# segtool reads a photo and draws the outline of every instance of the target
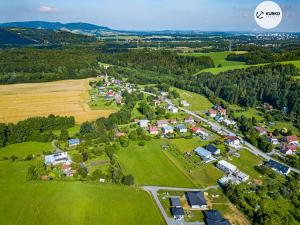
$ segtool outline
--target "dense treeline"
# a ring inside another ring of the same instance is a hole
[[[66,31],[58,31],[42,29],[29,29],[24,28],[20,29],[16,28],[0,28],[0,45],[6,46],[7,45],[12,46],[17,45],[15,46],[26,45],[51,45],[55,44],[59,45],[66,44],[76,44],[93,42],[97,41],[96,37],[92,36],[88,36],[84,35],[71,33]]]
[[[125,52],[108,54],[102,54],[98,56],[98,60],[102,62],[125,67],[130,67],[143,70],[148,70],[164,74],[181,74],[186,75],[194,73],[202,69],[207,68],[214,67],[213,60],[209,57],[204,56],[200,57],[180,56],[174,52],[166,51],[160,51],[148,50],[143,49],[141,50],[129,50]]]
[[[236,205],[246,214],[253,224],[261,225],[296,224],[300,224],[300,211],[299,178],[291,176],[287,177],[283,182],[284,177],[277,177],[276,173],[269,168],[265,167],[258,170],[269,176],[263,185],[250,185],[246,184],[234,185],[229,185],[226,189],[226,193],[232,202]]]
[[[18,83],[25,82],[39,82],[69,79],[77,79],[96,76],[99,69],[98,63],[96,59],[96,53],[88,50],[72,48],[47,49],[23,48],[21,49],[13,49],[0,51],[0,84]]]
[[[75,121],[74,117],[63,117],[50,115],[47,117],[35,117],[24,120],[19,122],[15,124],[0,124],[0,148],[5,146],[9,144],[18,143],[29,141],[48,142],[53,140],[54,136],[52,132],[53,130],[66,129],[75,126]]]
[[[298,60],[300,59],[300,46],[296,45],[298,46],[288,46],[284,48],[269,48],[255,47],[251,47],[247,53],[243,54],[229,54],[226,59],[230,61],[241,61],[246,63],[247,64],[255,64],[268,63],[285,61]]]

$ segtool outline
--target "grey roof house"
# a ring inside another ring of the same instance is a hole
[[[185,193],[187,201],[191,208],[195,209],[206,208],[207,208],[207,204],[204,195],[204,193],[200,191],[195,191],[191,192],[187,192]]]

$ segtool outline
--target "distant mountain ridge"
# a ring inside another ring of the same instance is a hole
[[[96,25],[88,23],[80,23],[82,22],[74,23],[64,23],[56,22],[36,21],[28,21],[24,22],[18,22],[0,23],[0,27],[5,28],[11,27],[20,28],[25,28],[42,29],[61,30],[59,29],[76,30],[87,30],[85,31],[93,30],[97,30],[110,31],[111,29],[107,27],[101,26]]]

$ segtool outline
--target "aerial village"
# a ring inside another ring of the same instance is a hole
[[[268,132],[268,125],[257,126],[255,129],[259,136],[263,136],[272,144],[273,148],[270,153],[264,153],[244,140],[239,131],[238,123],[227,115],[226,109],[219,105],[215,105],[200,115],[189,110],[191,104],[185,99],[180,98],[176,103],[173,99],[169,98],[169,93],[161,90],[151,91],[146,91],[144,87],[131,84],[105,75],[106,76],[99,76],[97,81],[90,83],[91,89],[90,93],[91,101],[91,106],[97,107],[97,104],[118,107],[124,104],[122,96],[124,92],[139,92],[144,94],[153,108],[160,108],[172,115],[155,120],[145,117],[141,115],[132,119],[131,127],[141,129],[153,138],[166,139],[185,139],[192,138],[207,143],[184,153],[183,157],[187,159],[192,159],[199,165],[212,165],[225,174],[214,184],[221,187],[230,184],[250,183],[255,181],[248,173],[248,171],[239,169],[231,160],[232,156],[239,158],[239,151],[245,149],[263,158],[264,162],[258,166],[267,167],[284,176],[288,176],[291,170],[289,166],[270,157],[274,154],[283,157],[296,154],[299,147],[299,138],[295,135],[281,136],[273,132]],[[166,214],[166,219],[169,224],[181,224],[180,221],[185,221],[193,211],[203,211],[205,223],[209,225],[229,225],[229,221],[222,216],[219,211],[208,205],[205,190],[164,190],[155,191],[148,189],[154,196],[163,215]],[[71,169],[72,159],[67,153],[81,144],[81,140],[77,137],[68,140],[63,149],[68,151],[59,150],[54,154],[45,156],[45,164],[49,166],[53,169],[53,174],[59,167],[64,175],[71,177],[76,174],[76,170]],[[115,132],[115,139],[125,137],[128,135],[120,126]],[[162,151],[168,150],[169,146],[166,144],[162,146]],[[99,182],[107,182],[104,177],[99,179]],[[86,167],[83,162],[81,166]]]

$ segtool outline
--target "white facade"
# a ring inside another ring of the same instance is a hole
[[[217,163],[217,167],[225,172],[230,173],[234,173],[235,171],[236,173],[237,167],[224,160],[222,160]]]

